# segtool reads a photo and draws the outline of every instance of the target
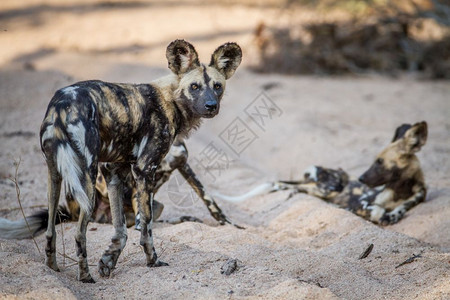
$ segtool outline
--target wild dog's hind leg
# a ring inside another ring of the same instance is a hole
[[[141,235],[140,243],[146,256],[147,266],[152,267],[166,266],[169,264],[158,260],[153,240],[152,223],[153,225],[153,198],[155,186],[154,177],[157,165],[153,165],[148,172],[143,171],[136,165],[132,165],[132,172],[135,179],[138,196],[138,206],[140,215]]]
[[[55,164],[51,160],[47,160],[48,168],[48,223],[47,227],[46,236],[47,242],[45,250],[46,254],[46,262],[47,266],[56,271],[60,271],[57,265],[56,256],[56,236],[55,223],[58,204],[60,195],[62,177],[58,173]]]
[[[115,233],[111,240],[111,243],[108,249],[103,254],[98,266],[98,269],[101,276],[109,276],[111,272],[114,268],[121,253],[126,244],[127,238],[127,233],[126,220],[123,208],[124,187],[124,183],[128,174],[129,174],[130,170],[129,164],[104,164],[101,170],[107,183],[108,193],[110,204],[113,224],[115,231]]]
[[[85,191],[91,205],[87,207],[80,209],[80,212],[75,240],[77,248],[78,263],[79,267],[78,276],[78,280],[87,283],[96,283],[90,274],[87,257],[86,244],[86,235],[87,227],[92,215],[96,198],[96,191],[95,186],[97,174],[97,165],[93,164],[88,172],[86,170],[85,177]]]

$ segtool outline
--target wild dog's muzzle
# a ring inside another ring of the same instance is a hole
[[[205,107],[207,111],[212,112],[216,111],[218,106],[217,101],[213,100],[212,100],[205,102]]]

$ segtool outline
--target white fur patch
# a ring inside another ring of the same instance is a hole
[[[167,155],[166,158],[164,158],[160,165],[160,167],[161,171],[165,172],[170,171],[173,169],[170,167],[170,163],[172,160],[172,156],[168,157]]]
[[[373,205],[368,208],[371,210],[370,216],[370,220],[376,222],[378,222],[383,215],[384,215],[385,211],[385,209],[377,205]]]
[[[311,166],[307,168],[304,172],[304,174],[308,173],[309,174],[309,178],[315,181],[319,180],[317,178],[317,167],[315,166]]]
[[[77,91],[75,91],[79,88],[75,86],[68,86],[70,87],[66,87],[61,90],[63,93],[74,98],[75,99],[77,95]]]
[[[67,130],[71,135],[74,142],[79,151],[83,154],[86,159],[87,167],[89,167],[92,163],[92,155],[86,145],[85,141],[85,137],[86,131],[84,127],[82,122],[81,121],[76,124],[77,125],[70,124],[67,126]]]
[[[178,157],[182,155],[186,152],[186,148],[182,145],[177,145],[179,146],[172,145],[169,151],[169,153],[175,157]]]
[[[179,157],[186,153],[186,148],[182,145],[177,145],[179,146],[172,145],[169,151],[166,155],[162,161],[160,165],[160,169],[165,172],[173,170],[170,166],[170,164],[174,161],[175,157]]]
[[[58,147],[57,152],[57,166],[58,170],[64,181],[65,186],[66,190],[71,192],[74,197],[79,204],[81,209],[86,212],[91,212],[92,204],[86,194],[80,181],[80,177],[83,173],[79,165],[78,158],[74,150],[68,145],[63,144]]]
[[[381,206],[382,206],[386,203],[392,200],[394,195],[393,191],[389,189],[386,189],[377,195],[375,199],[374,204]]]
[[[45,131],[44,132],[41,137],[41,144],[44,144],[45,141],[54,137],[54,126],[52,125],[48,125],[50,126],[47,126]]]
[[[108,154],[112,153],[113,149],[113,142],[112,140],[107,148],[107,150]]]
[[[226,67],[227,63],[230,59],[225,57],[221,57],[221,58],[217,60],[217,67],[218,69],[222,69]]]
[[[188,68],[191,62],[190,59],[190,57],[182,55],[180,55],[181,62],[181,66],[183,70],[184,69]]]
[[[139,144],[140,145],[136,144],[133,149],[133,154],[136,158],[140,157],[147,143],[148,139],[148,137],[146,136],[144,136]]]

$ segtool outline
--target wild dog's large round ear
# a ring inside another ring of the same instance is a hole
[[[211,60],[209,66],[214,67],[228,79],[232,76],[240,64],[242,59],[242,51],[239,45],[235,43],[230,42],[222,45],[218,47],[212,55]]]
[[[411,154],[415,152],[418,152],[421,148],[426,142],[428,133],[427,124],[424,120],[422,122],[414,124],[409,130],[407,130],[404,136],[405,144],[405,150],[406,152]]]
[[[392,143],[403,137],[404,137],[405,134],[407,130],[408,130],[413,126],[409,124],[403,124],[397,128],[395,132],[394,136],[391,142]]]
[[[196,51],[192,44],[184,40],[179,39],[171,42],[168,46],[166,51],[166,55],[168,62],[168,66],[175,74],[180,75],[185,73],[200,65],[197,52]]]

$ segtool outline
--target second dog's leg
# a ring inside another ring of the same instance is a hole
[[[153,212],[152,205],[155,185],[154,182],[154,172],[156,171],[157,165],[150,168],[151,172],[142,172],[136,165],[132,165],[132,169],[136,184],[137,192],[139,196],[138,198],[139,214],[140,212],[141,236],[140,242],[146,256],[147,266],[152,267],[166,266],[169,264],[158,260],[153,240],[153,233],[152,229],[153,221]]]
[[[226,223],[236,225],[234,226],[241,227],[234,224],[222,213],[222,211],[214,200],[210,195],[206,194],[203,186],[196,176],[194,172],[189,165],[190,164],[185,163],[184,165],[179,167],[178,170],[202,200],[206,206],[210,213],[213,218],[216,219],[222,226]]]
[[[113,268],[114,268],[121,253],[126,244],[127,238],[126,218],[123,209],[123,186],[125,178],[129,171],[129,168],[117,165],[107,164],[102,170],[103,173],[107,182],[113,225],[115,230],[115,233],[111,240],[111,243],[109,247],[104,253],[99,263],[98,269],[101,276],[109,276]]]

